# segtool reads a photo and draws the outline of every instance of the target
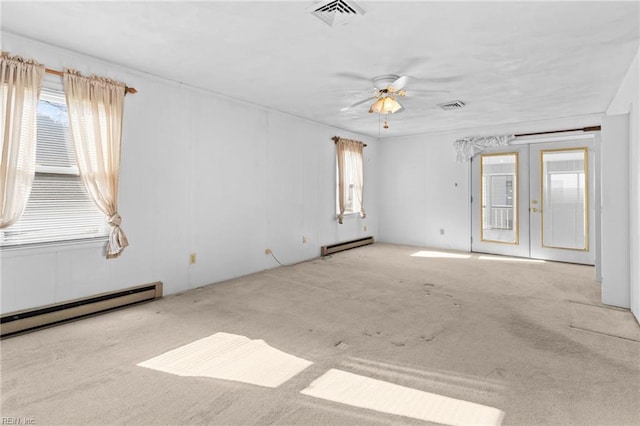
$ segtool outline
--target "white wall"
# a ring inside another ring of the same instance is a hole
[[[630,307],[636,318],[640,323],[640,129],[640,68],[639,64],[640,48],[621,84],[615,97],[607,110],[607,115],[612,116],[620,114],[628,114],[628,140],[620,143],[628,145],[620,148],[628,152],[628,184],[629,226],[628,230],[629,240],[629,269],[630,291]],[[620,163],[621,168],[625,166]]]
[[[379,160],[380,236],[381,241],[403,244],[451,249],[467,251],[470,247],[469,173],[468,164],[459,164],[455,162],[455,153],[453,149],[453,141],[459,137],[453,134],[426,134],[401,138],[383,139],[379,142]],[[440,229],[444,229],[444,235],[440,235]]]
[[[0,306],[3,313],[39,306],[155,281],[163,281],[165,295],[278,266],[263,250],[268,247],[284,262],[290,263],[318,257],[321,245],[369,235],[378,236],[376,178],[377,144],[375,140],[174,83],[78,54],[4,33],[2,39],[2,49],[34,59],[52,68],[73,67],[86,74],[94,73],[121,80],[140,91],[126,98],[120,189],[120,211],[130,244],[119,259],[105,260],[102,245],[94,243],[24,249],[5,249],[0,252]],[[368,218],[347,217],[344,225],[338,225],[335,218],[335,145],[330,138],[336,134],[362,140],[369,145],[365,150],[365,206]],[[190,252],[197,252],[197,264],[189,266]]]
[[[630,270],[629,195],[629,172],[628,163],[629,151],[628,114],[607,116],[603,119],[602,132],[603,142],[601,152],[601,178],[602,186],[601,209],[602,225],[601,229],[602,267],[602,303],[626,308],[630,308],[630,297],[629,274]]]

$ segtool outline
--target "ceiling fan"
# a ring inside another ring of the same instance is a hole
[[[372,79],[374,89],[369,97],[342,108],[341,111],[346,111],[365,103],[373,101],[369,109],[369,113],[376,113],[385,115],[391,113],[403,112],[404,108],[396,99],[396,97],[404,97],[407,93],[404,89],[407,84],[409,77],[405,75],[382,75]],[[449,92],[440,90],[420,90],[420,92]]]

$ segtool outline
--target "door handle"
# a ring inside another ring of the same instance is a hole
[[[539,210],[538,209],[534,207],[535,208],[531,208],[531,210],[534,214],[535,213]]]

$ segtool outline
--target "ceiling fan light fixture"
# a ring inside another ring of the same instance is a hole
[[[401,109],[402,107],[394,98],[388,97],[386,98],[385,99],[383,109],[388,112],[394,113]]]
[[[379,97],[370,107],[369,112],[371,113],[376,112],[374,113],[382,114],[395,113],[403,107],[392,97]]]
[[[381,113],[384,102],[383,98],[379,98],[370,106],[369,113],[373,113],[375,112],[380,114]]]

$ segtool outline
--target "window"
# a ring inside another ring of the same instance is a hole
[[[359,214],[363,219],[366,215],[363,206],[363,149],[364,145],[362,142],[339,138],[337,141],[337,157],[336,180],[337,184],[336,191],[336,201],[338,221],[342,223],[343,216],[351,214]]]
[[[42,88],[37,114],[36,170],[31,193],[21,218],[11,226],[0,231],[0,247],[15,246],[28,244],[103,238],[109,234],[106,218],[97,208],[89,196],[80,178],[71,138],[65,97],[60,84],[58,88]]]
[[[355,205],[354,200],[355,195],[354,191],[355,189],[355,185],[353,180],[353,176],[347,172],[348,176],[346,180],[345,190],[344,213],[346,215],[359,213],[359,208],[355,209]],[[339,180],[340,180],[337,168],[336,169],[336,180],[337,184],[336,197],[336,213],[339,214],[340,212],[339,197]]]
[[[514,244],[518,244],[518,216],[517,193],[518,153],[499,153],[497,154],[484,154],[480,156],[481,182],[481,198],[482,204],[481,215],[482,221],[481,240]]]

